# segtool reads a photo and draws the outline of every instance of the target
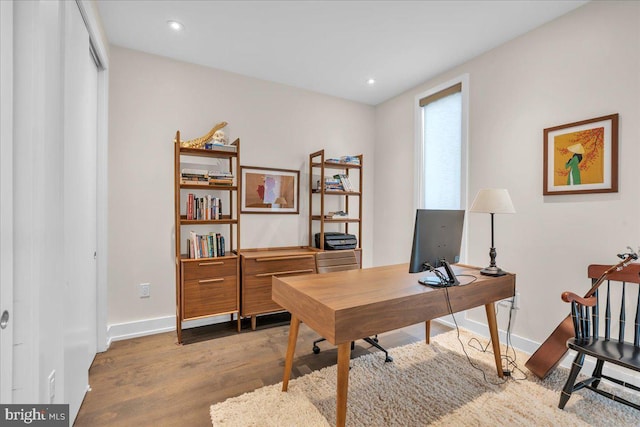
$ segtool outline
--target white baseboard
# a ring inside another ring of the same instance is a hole
[[[107,350],[113,341],[116,341],[166,332],[176,331],[176,316],[167,316],[165,317],[147,319],[110,325],[108,326],[107,335]],[[183,329],[185,329],[213,324],[221,323],[229,321],[229,315],[223,315],[183,322]]]

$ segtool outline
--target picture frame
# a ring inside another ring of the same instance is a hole
[[[543,195],[558,195],[618,192],[618,114],[609,115],[544,129],[543,146]]]
[[[300,172],[296,170],[282,169],[248,166],[240,166],[241,178],[241,213],[272,214],[299,214],[299,180]]]

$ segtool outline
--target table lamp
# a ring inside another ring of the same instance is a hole
[[[490,260],[490,265],[481,270],[481,274],[491,276],[501,276],[507,274],[496,265],[495,259],[496,257],[496,252],[494,244],[494,213],[506,213],[510,214],[515,213],[515,210],[508,192],[506,189],[481,189],[476,196],[474,201],[470,209],[470,212],[490,213],[491,217],[491,237]]]

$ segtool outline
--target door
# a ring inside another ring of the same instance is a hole
[[[13,139],[13,37],[13,3],[0,1],[0,233],[1,237],[0,242],[0,402],[5,404],[12,403],[13,367],[12,359],[13,349],[13,325],[12,321],[13,309],[13,196],[13,159],[12,149]]]
[[[66,3],[65,13],[64,72],[64,231],[65,310],[63,325],[64,331],[64,402],[70,404],[70,419],[74,420],[88,387],[88,372],[96,352],[97,333],[96,322],[97,311],[96,300],[96,190],[97,104],[98,71],[91,49],[89,34],[77,5],[73,3]]]

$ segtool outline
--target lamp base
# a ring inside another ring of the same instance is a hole
[[[490,266],[483,269],[479,272],[483,275],[492,276],[496,277],[506,275],[507,273],[498,267],[494,266]]]

